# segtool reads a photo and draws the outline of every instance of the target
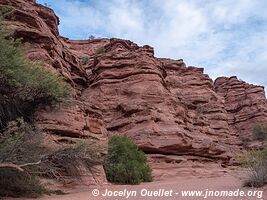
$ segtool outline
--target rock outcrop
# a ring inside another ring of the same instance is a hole
[[[100,109],[109,135],[116,134],[125,134],[133,138],[146,153],[151,154],[184,155],[190,155],[228,160],[231,156],[231,149],[235,150],[237,142],[236,138],[230,134],[227,118],[227,114],[223,102],[223,98],[216,94],[213,88],[213,82],[208,76],[203,74],[203,70],[192,67],[186,67],[182,60],[175,61],[171,60],[154,58],[151,46],[140,47],[129,41],[115,39],[111,39],[109,44],[104,46],[105,52],[101,55],[97,57],[95,62],[91,67],[92,71],[92,75],[89,80],[91,85],[83,91],[81,98],[83,102],[89,102]]]
[[[80,137],[86,138],[92,137],[100,141],[105,140],[110,136],[116,134],[124,134],[130,137],[148,154],[152,154],[151,159],[156,159],[162,156],[171,156],[173,161],[177,160],[175,156],[191,160],[208,160],[212,162],[231,164],[234,157],[242,148],[242,137],[251,137],[251,131],[254,125],[267,121],[267,103],[263,87],[250,85],[234,77],[228,78],[218,78],[215,82],[203,73],[203,68],[187,67],[183,60],[174,60],[155,57],[153,48],[147,45],[140,47],[131,41],[118,39],[100,39],[80,41],[73,41],[60,36],[58,29],[59,19],[51,9],[27,0],[0,0],[0,5],[10,7],[14,10],[11,15],[7,17],[6,22],[13,31],[13,37],[22,39],[27,45],[28,57],[33,60],[41,60],[47,68],[65,77],[73,89],[73,100],[65,105],[61,105],[53,109],[48,108],[39,110],[36,114],[36,121],[47,133],[65,137],[75,138]]]
[[[264,87],[252,85],[240,80],[235,76],[229,78],[225,77],[221,77],[216,79],[214,83],[216,92],[225,99],[225,108],[227,112],[228,123],[231,130],[231,132],[235,132],[241,139],[252,138],[252,130],[256,124],[267,123],[267,103],[264,90]]]

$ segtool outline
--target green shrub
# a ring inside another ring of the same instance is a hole
[[[114,136],[109,140],[108,154],[105,160],[105,164],[104,166],[106,174],[108,181],[116,183],[127,184],[138,184],[142,182],[147,182],[152,181],[151,169],[147,163],[147,160],[143,152],[138,149],[137,145],[134,144],[131,139],[125,136]]]
[[[260,125],[256,125],[253,130],[254,139],[257,140],[263,141],[267,139],[267,124],[258,124]]]
[[[262,150],[252,150],[243,154],[240,158],[241,164],[247,169],[248,175],[247,173],[247,178],[244,183],[245,186],[256,187],[261,187],[265,184],[267,183],[267,147],[266,147]]]
[[[16,95],[23,100],[34,101],[38,100],[47,103],[58,102],[62,100],[67,97],[68,93],[68,88],[64,81],[59,77],[46,69],[40,66],[40,64],[29,61],[25,56],[22,48],[19,42],[7,38],[5,31],[1,24],[0,33],[0,83],[4,85],[9,88],[16,88]]]

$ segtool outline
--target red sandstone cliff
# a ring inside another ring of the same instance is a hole
[[[73,41],[60,36],[58,30],[59,19],[52,10],[28,0],[0,0],[0,4],[12,7],[14,11],[11,16],[7,18],[7,23],[13,31],[14,38],[22,38],[24,43],[29,44],[28,53],[29,58],[33,60],[42,60],[46,67],[64,76],[73,88],[74,100],[66,105],[62,105],[55,109],[39,110],[36,114],[36,121],[48,134],[57,135],[56,139],[82,137],[93,137],[101,141],[114,134],[125,134],[129,136],[148,154],[152,154],[153,159],[165,156],[182,156],[186,159],[208,159],[212,161],[229,163],[235,155],[242,147],[241,137],[250,137],[251,130],[255,124],[267,121],[267,101],[265,97],[263,87],[251,85],[239,80],[235,77],[227,78],[219,78],[214,82],[205,74],[201,68],[187,67],[182,60],[174,60],[154,57],[153,47],[147,46],[140,47],[131,41],[116,39],[101,39],[81,41]]]
[[[214,83],[215,87],[215,91],[224,98],[225,102],[225,108],[227,112],[228,123],[230,127],[232,132],[234,132],[242,139],[247,138],[251,138],[252,134],[252,130],[255,125],[261,123],[266,123],[267,117],[267,103],[263,86],[256,86],[237,79],[238,77],[234,76],[229,78],[223,77],[217,78]]]

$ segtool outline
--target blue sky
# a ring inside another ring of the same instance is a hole
[[[156,56],[176,59],[183,58],[187,65],[196,66],[205,68],[205,73],[209,74],[213,79],[219,76],[229,76],[236,75],[241,79],[256,84],[267,86],[267,0],[198,0],[37,0],[41,4],[45,4],[54,9],[60,20],[60,31],[61,35],[73,39],[86,39],[90,34],[100,37],[113,37],[129,39],[140,45],[147,44],[154,47]]]

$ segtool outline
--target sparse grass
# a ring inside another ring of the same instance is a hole
[[[108,154],[105,160],[105,170],[108,181],[116,183],[125,184],[139,184],[142,182],[148,182],[152,181],[151,169],[147,163],[147,160],[143,152],[138,149],[137,145],[134,144],[131,139],[125,136],[114,136],[109,140]]]

